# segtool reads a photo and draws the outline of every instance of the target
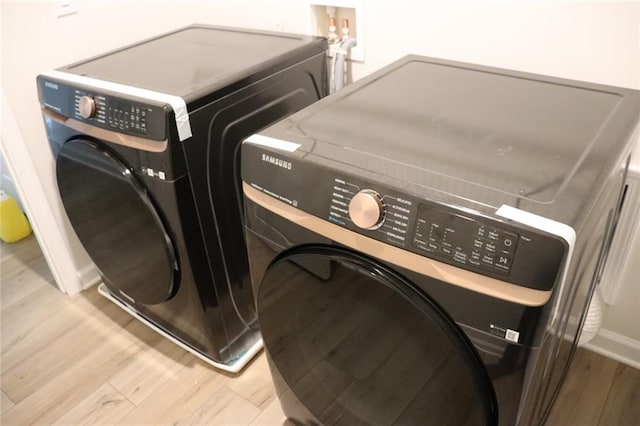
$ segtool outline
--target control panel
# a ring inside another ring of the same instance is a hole
[[[495,224],[480,220],[470,214],[466,215],[426,201],[417,201],[389,190],[381,192],[368,188],[362,188],[360,184],[343,178],[334,178],[331,197],[329,220],[347,227],[373,231],[376,238],[439,260],[469,269],[509,276],[520,236],[517,232],[507,230]]]
[[[480,274],[525,287],[543,290],[551,289],[560,275],[563,262],[569,250],[569,244],[560,236],[538,229],[535,223],[529,225],[490,215],[424,197],[419,197],[375,180],[368,179],[319,164],[293,154],[287,155],[280,151],[273,152],[258,144],[244,143],[242,151],[243,170],[242,177],[244,182],[274,198],[302,211],[346,229],[397,248]],[[288,167],[277,167],[270,159],[279,159]]]
[[[534,288],[546,289],[553,285],[565,252],[564,243],[558,238],[515,224],[508,224],[471,212],[426,199],[419,199],[390,188],[344,175],[339,177],[332,177],[327,218],[331,222],[375,239],[430,258],[488,276]]]
[[[74,112],[75,118],[84,121],[89,121],[106,128],[116,131],[129,134],[157,139],[160,134],[157,123],[151,123],[155,116],[154,109],[158,108],[146,104],[127,101],[117,98],[108,97],[103,95],[80,89],[74,89]],[[161,131],[164,137],[164,128]]]
[[[95,126],[120,133],[161,141],[167,140],[168,124],[168,109],[164,103],[142,99],[124,93],[114,95],[109,92],[65,83],[39,76],[38,81],[39,98],[42,104],[48,109],[64,116]]]
[[[505,275],[509,274],[520,235],[460,214],[456,214],[422,204],[418,208],[415,230],[412,239],[412,244],[420,250],[431,254],[435,257],[444,260],[449,260],[462,265],[471,265],[488,271]]]

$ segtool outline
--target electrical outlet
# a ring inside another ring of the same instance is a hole
[[[338,38],[342,35],[342,24],[343,20],[348,20],[349,32],[349,37],[356,39],[357,44],[350,51],[349,59],[362,62],[364,61],[364,37],[363,0],[309,0],[309,33],[329,38],[330,11],[334,16]]]

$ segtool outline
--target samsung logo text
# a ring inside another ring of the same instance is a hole
[[[265,162],[272,164],[279,167],[287,170],[291,170],[292,168],[292,163],[278,158],[267,154],[262,154],[262,161]]]

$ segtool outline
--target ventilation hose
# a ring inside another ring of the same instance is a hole
[[[351,49],[356,46],[357,42],[354,38],[348,38],[340,43],[334,51],[332,66],[333,83],[330,92],[333,93],[343,88],[344,84],[345,71],[344,66],[346,57]]]

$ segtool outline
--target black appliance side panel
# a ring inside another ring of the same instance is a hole
[[[214,287],[207,282],[199,284],[200,297],[214,327],[223,327],[230,336],[236,335],[249,325],[255,322],[256,317],[244,239],[240,169],[240,144],[242,140],[269,125],[299,110],[325,96],[326,61],[323,55],[317,55],[295,66],[277,73],[246,88],[214,102],[189,114],[194,136],[182,143],[198,213],[201,230],[214,280]],[[224,324],[218,324],[220,318]]]
[[[154,305],[136,305],[135,307],[141,314],[189,345],[202,352],[217,362],[226,363],[234,359],[235,355],[229,352],[228,346],[229,337],[223,327],[218,326],[222,321],[221,315],[213,320],[205,315],[196,283],[208,284],[213,286],[211,274],[208,265],[204,244],[198,223],[198,218],[191,191],[191,186],[186,175],[171,183],[153,177],[139,175],[150,190],[173,228],[174,240],[180,255],[180,289],[174,297],[165,303]],[[146,159],[143,164],[147,164],[150,159]]]

